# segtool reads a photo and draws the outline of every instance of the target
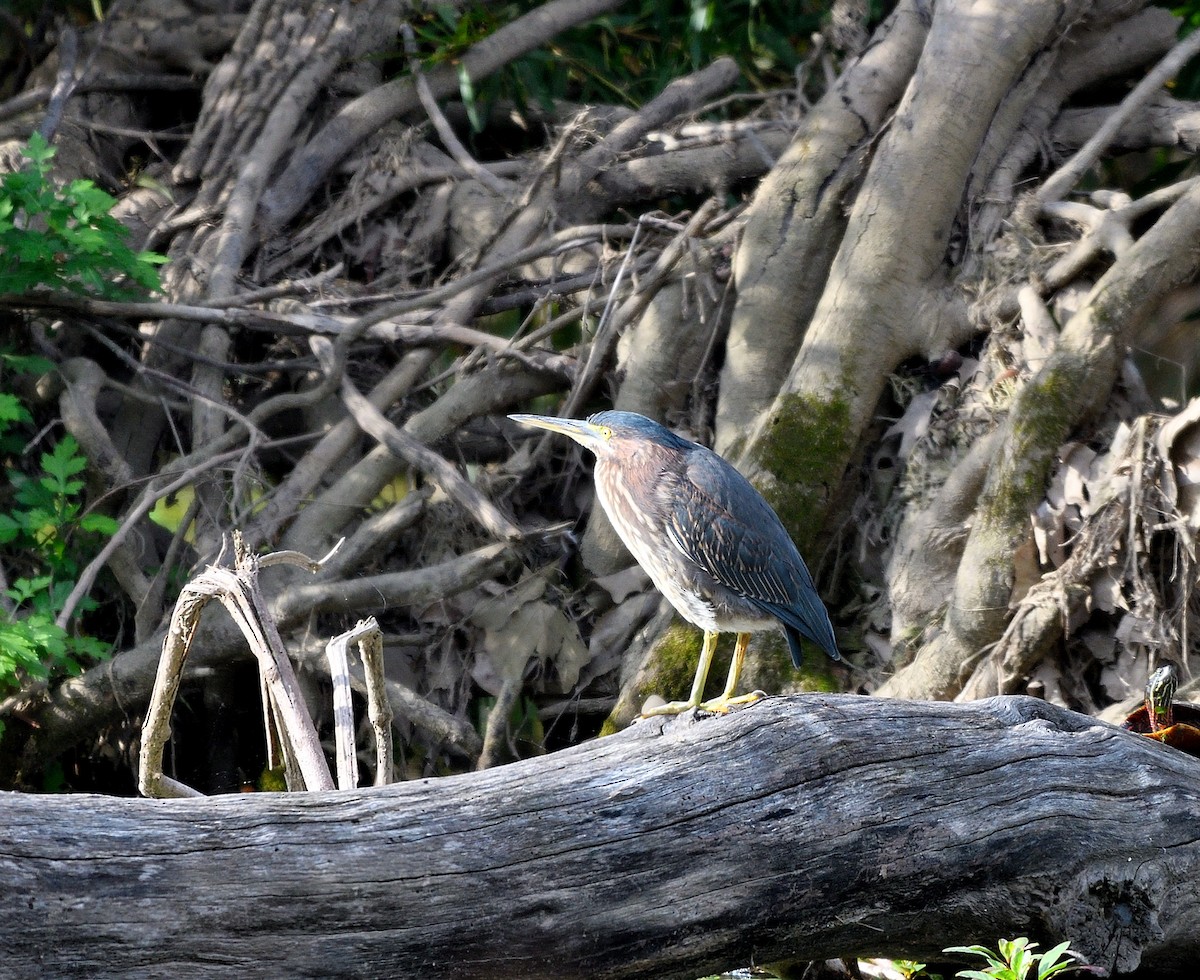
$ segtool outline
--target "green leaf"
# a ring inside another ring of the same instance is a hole
[[[41,532],[48,526],[52,529],[57,522],[57,514],[52,510],[39,506],[35,506],[24,512],[14,515],[23,523],[22,531],[28,535],[35,535]]]
[[[64,479],[69,476],[77,474],[86,469],[87,459],[80,454],[78,444],[72,436],[66,435],[57,443],[51,451],[42,455],[41,462],[44,471],[49,474]]]
[[[107,537],[113,536],[120,528],[119,522],[108,515],[93,513],[84,516],[78,524],[82,530],[101,534]]]
[[[459,90],[472,130],[477,133],[482,132],[484,127],[476,100],[475,90],[465,64],[460,63],[458,68]]]
[[[26,146],[22,151],[22,155],[38,166],[46,164],[53,158],[56,152],[55,148],[49,145],[43,136],[38,132],[33,132]]]
[[[55,364],[47,358],[40,355],[26,355],[0,352],[0,360],[16,373],[23,374],[41,374],[53,370]]]
[[[981,956],[998,963],[1001,961],[995,959],[992,951],[980,945],[974,945],[972,946],[953,946],[944,948],[943,952],[951,953],[955,952]]]
[[[1053,947],[1041,956],[1038,966],[1038,980],[1044,980],[1066,970],[1070,970],[1075,968],[1077,957],[1069,951],[1070,941],[1068,940]]]
[[[19,294],[46,287],[110,298],[125,298],[161,288],[155,267],[166,260],[149,252],[135,253],[128,247],[129,230],[110,214],[117,201],[90,180],[73,180],[64,187],[56,187],[47,176],[53,151],[40,136],[34,136],[24,151],[32,166],[0,178],[0,292]]]
[[[0,393],[0,428],[6,427],[8,423],[17,422],[29,422],[33,419],[28,411],[16,396],[8,393]]]

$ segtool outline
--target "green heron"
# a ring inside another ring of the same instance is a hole
[[[723,712],[733,705],[758,699],[760,692],[734,698],[751,631],[782,626],[796,667],[802,663],[801,636],[819,645],[833,660],[841,660],[828,615],[801,555],[772,508],[743,475],[713,451],[687,440],[642,415],[620,411],[604,411],[584,421],[533,415],[511,415],[512,420],[568,435],[596,456],[594,476],[598,500],[626,547],[681,616],[705,631],[703,647],[689,698],[652,708],[643,714],[677,714],[692,708]],[[739,634],[725,689],[717,699],[701,701],[720,631]]]

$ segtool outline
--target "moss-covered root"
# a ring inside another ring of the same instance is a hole
[[[616,705],[602,727],[601,735],[611,734],[628,726],[640,713],[646,699],[655,693],[668,699],[678,694],[685,696],[693,680],[703,640],[703,632],[696,628],[676,620],[648,646],[631,681],[623,685]],[[713,668],[712,674],[719,674],[723,668],[718,665]]]
[[[1020,390],[1001,432],[1001,447],[991,467],[972,521],[941,636],[875,693],[885,696],[914,697],[955,697],[980,654],[1002,636],[1008,622],[1014,576],[1012,555],[1029,531],[1028,516],[1044,492],[1055,454],[1072,430],[1105,401],[1115,382],[1121,357],[1165,296],[1200,273],[1200,253],[1193,247],[1200,230],[1200,188],[1193,188],[1181,197],[1096,283],[1084,304],[1065,325],[1057,348],[1033,379]]]
[[[841,481],[856,442],[850,403],[844,395],[821,397],[803,393],[794,393],[782,397],[772,413],[772,417],[753,446],[749,447],[749,468],[765,497],[778,514],[803,555],[809,558],[820,539],[833,496]]]
[[[600,735],[608,735],[627,727],[639,715],[646,700],[654,694],[670,700],[686,697],[694,677],[704,635],[699,629],[677,619],[649,646],[634,679],[624,686],[617,703],[602,727]],[[815,648],[798,671],[791,666],[789,650],[781,633],[766,632],[756,634],[750,646],[739,692],[759,689],[771,694],[811,691],[833,692],[839,690],[832,663]],[[707,698],[719,693],[726,676],[735,641],[734,634],[722,634],[704,694]]]

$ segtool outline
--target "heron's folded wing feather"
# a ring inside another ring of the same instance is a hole
[[[833,658],[840,659],[829,619],[806,565],[775,512],[740,473],[720,457],[706,450],[689,452],[684,472],[668,472],[660,489],[660,501],[668,514],[668,532],[679,550],[719,582],[821,646]]]

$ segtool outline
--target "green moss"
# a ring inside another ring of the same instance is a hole
[[[833,662],[813,644],[804,643],[804,660],[800,668],[794,668],[791,663],[790,652],[783,634],[773,631],[761,635],[761,647],[746,680],[741,686],[746,689],[759,688],[770,694],[799,690],[809,692],[838,693],[841,689],[833,670]]]
[[[648,678],[646,688],[639,692],[642,699],[656,693],[668,700],[687,697],[696,671],[703,642],[703,631],[679,621],[674,621],[655,645],[652,661],[652,669]]]
[[[1044,492],[1056,452],[1066,438],[1079,413],[1081,393],[1077,378],[1087,375],[1084,365],[1066,363],[1049,367],[1029,382],[1019,395],[1010,415],[1011,434],[996,472],[996,477],[989,480],[981,499],[981,513],[985,521],[998,531],[1015,533],[1017,529],[1024,530],[1030,509]]]
[[[831,498],[839,486],[854,443],[849,402],[841,395],[825,399],[805,394],[794,394],[786,397],[757,446],[756,462],[774,478],[764,494],[803,553],[809,554],[818,541]]]
[[[288,790],[284,765],[273,768],[264,769],[259,776],[256,787],[260,792],[284,792]]]
[[[799,671],[792,668],[788,648],[781,633],[759,633],[751,648],[747,665],[738,693],[746,693],[758,687],[773,695],[787,691],[836,692],[840,690],[830,662],[815,646],[807,646],[805,662]],[[633,695],[638,706],[655,693],[667,700],[684,700],[690,691],[703,642],[703,632],[677,619],[655,644],[645,684]],[[720,694],[726,680],[734,644],[734,634],[722,634],[703,697],[711,698]],[[638,709],[627,704],[623,712],[620,705],[604,722],[599,733],[601,737],[614,734],[626,726]]]
[[[703,632],[679,620],[675,620],[655,643],[648,660],[644,682],[633,694],[632,698],[617,707],[604,722],[599,733],[601,737],[615,733],[627,725],[649,696],[656,694],[668,701],[687,698],[696,671],[703,640]],[[719,673],[721,669],[715,664],[710,673],[710,677]]]

